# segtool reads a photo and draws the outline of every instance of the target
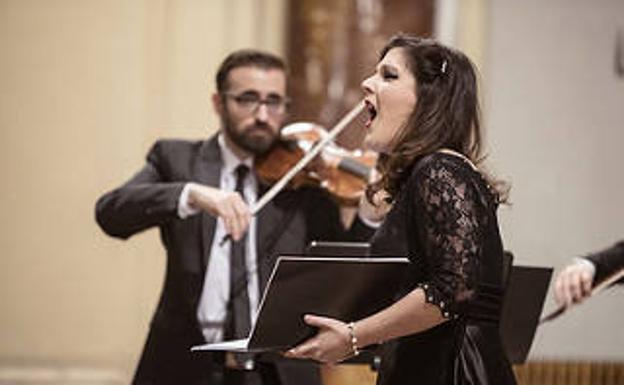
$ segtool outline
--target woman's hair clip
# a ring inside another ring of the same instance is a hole
[[[444,60],[442,63],[440,70],[442,74],[445,74],[447,69],[447,60]]]

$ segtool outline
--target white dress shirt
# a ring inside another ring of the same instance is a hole
[[[220,243],[226,235],[225,227],[221,218],[217,218],[210,254],[202,291],[197,311],[197,317],[206,342],[218,342],[223,340],[223,327],[230,290],[230,242]],[[256,235],[256,218],[252,216],[248,230],[245,248],[251,323],[253,324],[259,300],[259,288],[257,268]],[[223,166],[222,164],[219,188],[223,190],[235,191],[236,179],[235,169],[242,163],[253,169],[253,159],[249,158],[242,161],[226,146],[223,136],[219,134],[218,141],[221,151]],[[254,173],[250,171],[244,181],[244,197],[250,207],[255,203],[257,197],[258,183]],[[178,207],[178,215],[183,218],[196,214],[200,211],[188,205],[188,183],[180,195]]]

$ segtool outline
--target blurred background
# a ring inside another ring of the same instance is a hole
[[[293,120],[307,119],[331,126],[361,97],[358,83],[373,67],[383,42],[398,30],[435,37],[466,52],[479,67],[489,170],[512,184],[511,205],[499,210],[505,245],[515,255],[515,264],[561,267],[573,257],[609,246],[624,236],[624,151],[624,0],[161,0],[0,0],[0,257],[0,384],[124,384],[130,381],[162,283],[165,258],[156,230],[148,231],[125,242],[106,237],[94,223],[94,203],[101,194],[125,181],[143,164],[146,151],[155,139],[163,137],[204,138],[215,132],[219,123],[209,104],[216,67],[230,51],[247,46],[264,49],[286,56],[292,67]],[[601,383],[624,384],[624,294],[621,289],[608,291],[539,329],[528,360],[541,365],[532,383],[583,383],[574,376],[595,377],[601,368]],[[350,368],[341,380],[326,378],[327,383],[367,383],[375,376],[366,368]],[[356,128],[342,142],[357,143],[360,133]],[[549,295],[544,311],[555,308]]]

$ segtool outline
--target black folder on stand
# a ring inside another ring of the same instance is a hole
[[[303,322],[303,314],[316,314],[346,321],[362,319],[394,303],[409,262],[405,258],[311,257],[279,257],[266,288],[250,335],[247,339],[194,346],[192,351],[225,351],[256,352],[285,350],[314,335],[316,330]],[[523,363],[528,355],[537,327],[552,273],[552,268],[540,267],[512,266],[501,314],[500,329],[502,342],[511,363],[516,364]],[[322,244],[322,250],[334,252],[341,245]],[[355,361],[370,360],[371,366],[377,366],[372,362],[376,359],[373,353]],[[358,244],[357,249],[362,251],[366,249]]]
[[[512,266],[513,256],[510,252],[506,252],[505,260],[506,268],[505,274],[507,282],[500,320],[500,331],[502,343],[509,359],[512,364],[520,364],[525,362],[532,344],[543,308],[553,269],[548,267],[524,266],[520,265]],[[307,254],[317,256],[371,256],[369,243],[347,242],[323,242],[315,241],[310,244],[307,250]],[[346,363],[369,363],[373,367],[379,366],[375,363],[379,358],[375,356],[376,352],[365,351],[363,355],[351,359]]]
[[[192,351],[244,351],[257,352],[273,350],[285,350],[301,342],[314,335],[317,330],[303,323],[303,316],[308,313],[347,321],[360,319],[379,311],[393,303],[406,270],[408,260],[404,258],[343,258],[279,257],[260,304],[255,323],[248,339],[201,345],[193,347]]]

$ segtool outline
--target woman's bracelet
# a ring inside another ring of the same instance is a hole
[[[360,349],[358,346],[358,341],[354,331],[355,327],[355,323],[350,321],[347,325],[347,326],[349,333],[350,340],[353,356],[358,356],[360,353]]]

